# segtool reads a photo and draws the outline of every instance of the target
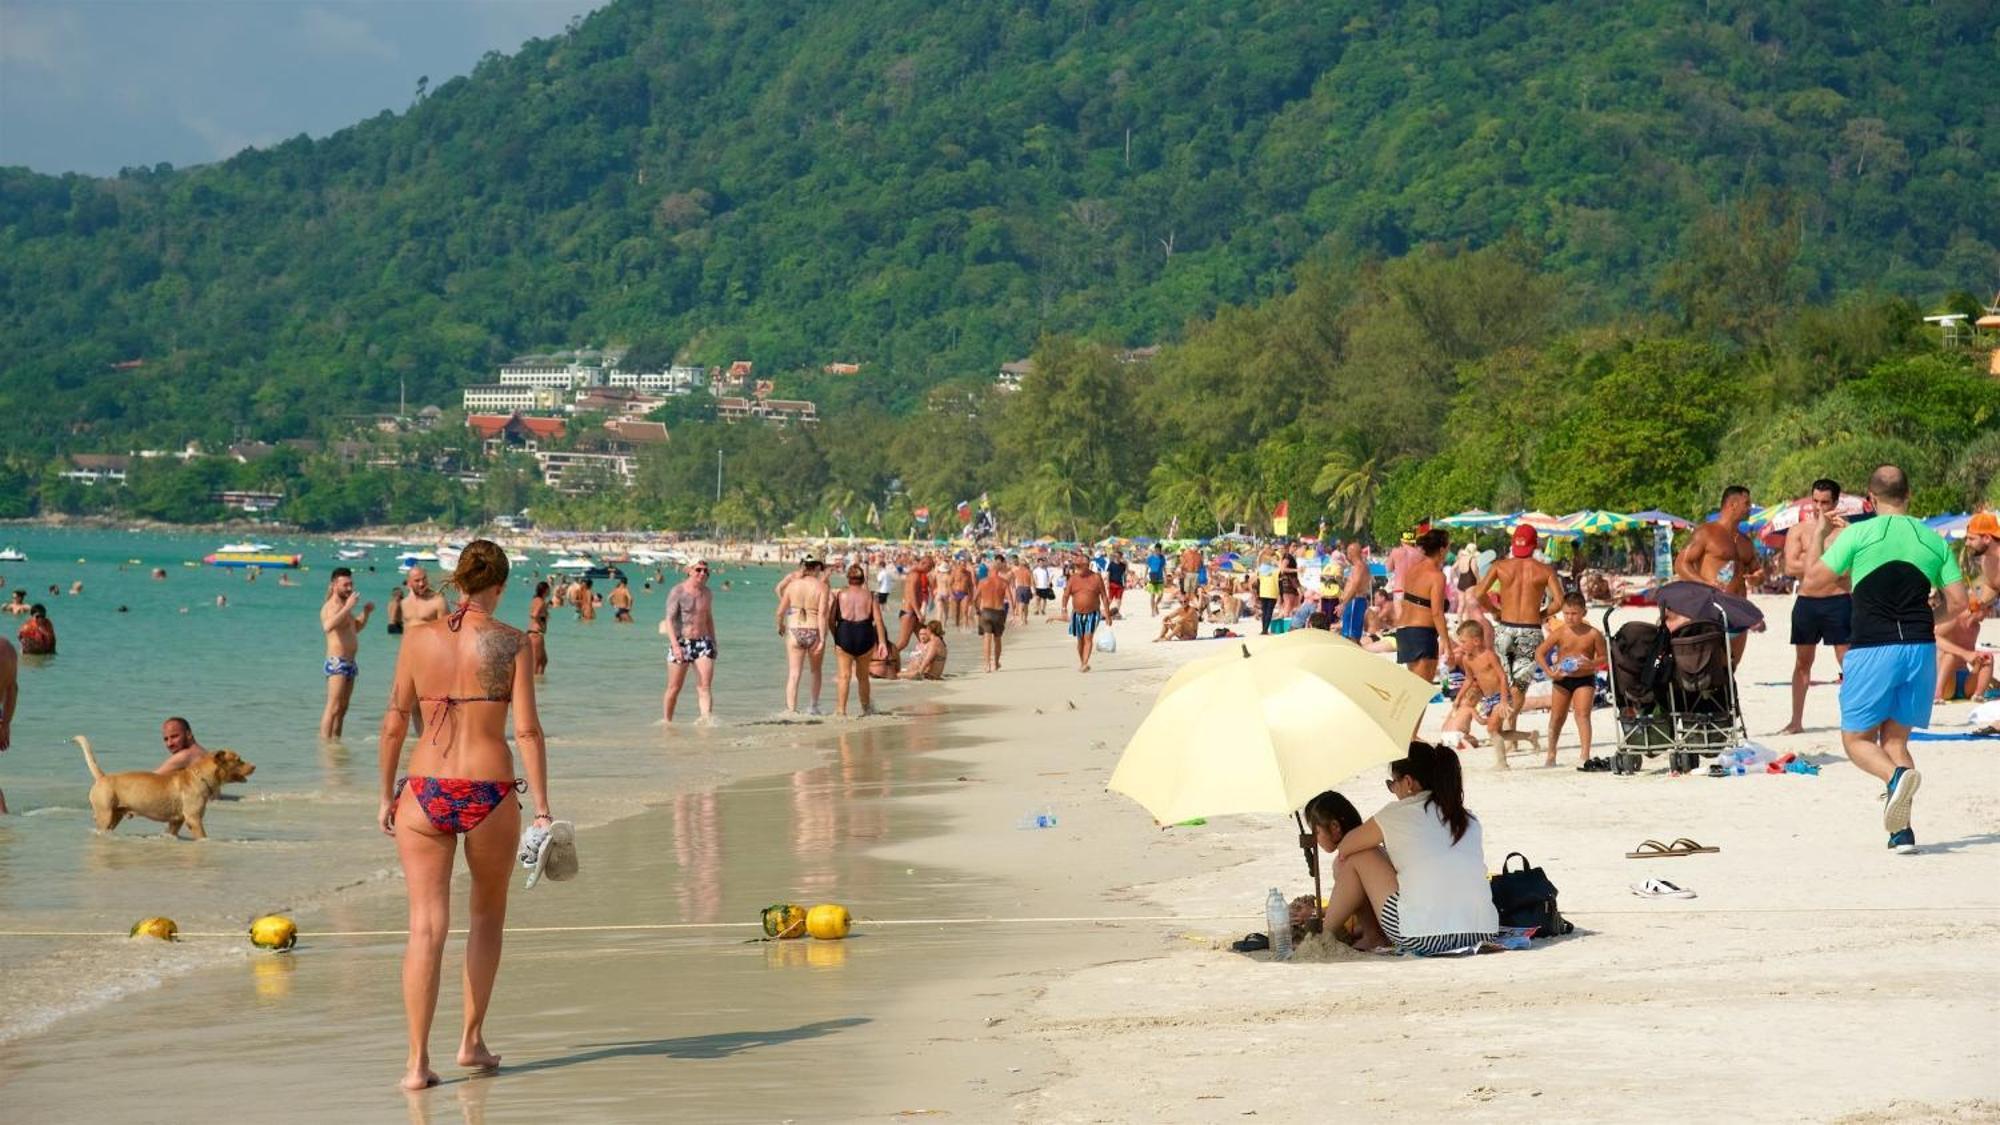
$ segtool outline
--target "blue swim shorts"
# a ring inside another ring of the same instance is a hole
[[[328,677],[340,676],[349,679],[354,679],[358,674],[358,667],[354,660],[340,657],[327,657],[323,666],[324,675]]]
[[[1931,721],[1932,701],[1937,679],[1936,646],[1930,643],[1908,643],[1851,648],[1843,665],[1843,678],[1839,693],[1842,731],[1871,731],[1890,721],[1914,728],[1927,727]]]
[[[1367,608],[1367,600],[1362,597],[1348,599],[1342,610],[1340,624],[1340,632],[1343,637],[1357,642],[1362,640],[1365,628]]]

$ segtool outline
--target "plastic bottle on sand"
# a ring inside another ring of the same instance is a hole
[[[1289,960],[1293,951],[1289,908],[1280,890],[1274,887],[1269,890],[1266,907],[1268,935],[1271,949],[1276,960]]]

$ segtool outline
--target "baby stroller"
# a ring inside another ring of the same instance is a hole
[[[1615,774],[1637,773],[1644,758],[1666,753],[1676,773],[1693,772],[1703,757],[1713,757],[1742,743],[1747,735],[1730,661],[1726,626],[1708,621],[1690,621],[1669,633],[1663,611],[1659,622],[1629,621],[1612,634],[1609,609],[1604,616],[1604,631],[1611,637],[1609,677],[1617,712],[1618,748],[1612,763]]]

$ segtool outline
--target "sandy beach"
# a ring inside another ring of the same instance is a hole
[[[294,955],[241,954],[0,1049],[0,1081],[11,1109],[38,1119],[197,1119],[208,1111],[159,1099],[198,1061],[202,1103],[282,1109],[288,1120],[868,1120],[1201,1121],[1360,1111],[1396,1120],[1513,1118],[1547,1108],[1588,1121],[1726,1115],[1745,1120],[1986,1120],[2000,1114],[1992,1028],[2000,1023],[2000,770],[1986,742],[1920,745],[1927,780],[1916,814],[1925,854],[1900,858],[1882,849],[1876,786],[1837,756],[1834,688],[1815,688],[1804,736],[1764,738],[1784,715],[1790,652],[1772,633],[1754,638],[1742,676],[1754,736],[1773,749],[1813,753],[1822,775],[1667,778],[1660,758],[1639,778],[1574,772],[1572,742],[1560,767],[1493,772],[1487,753],[1467,756],[1469,804],[1485,823],[1489,867],[1516,849],[1549,869],[1578,933],[1527,951],[1445,961],[1335,954],[1283,965],[1227,952],[1227,942],[1262,927],[1264,891],[1310,888],[1287,820],[1239,816],[1162,832],[1139,807],[1102,789],[1120,749],[1174,663],[1214,651],[1212,644],[1147,645],[1142,618],[1121,632],[1122,650],[1079,676],[1057,625],[1015,626],[1003,674],[964,674],[977,643],[957,637],[952,680],[884,689],[888,719],[786,728],[799,768],[681,797],[582,833],[583,878],[517,895],[490,1034],[507,1067],[406,1098],[392,1086],[401,1052],[395,938],[314,936],[400,927],[400,897],[378,893],[300,919],[307,937]],[[846,902],[859,918],[845,943],[750,943],[757,910],[776,900]],[[1643,863],[1622,857],[1640,839],[1680,836],[1720,846],[1719,854]],[[1626,887],[1652,874],[1697,890],[1692,902],[1639,900]],[[108,962],[177,952],[94,938],[79,946]],[[1366,815],[1381,803],[1373,773],[1340,784]],[[448,955],[438,1043],[456,1006],[456,939]],[[1020,817],[1046,809],[1056,827],[1022,831]],[[1964,705],[1940,709],[1939,726],[1963,723]]]

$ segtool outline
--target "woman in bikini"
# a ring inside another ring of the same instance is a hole
[[[846,717],[849,680],[858,678],[858,692],[863,714],[873,714],[868,665],[871,656],[878,658],[888,655],[887,631],[882,618],[881,606],[866,588],[866,573],[859,565],[851,565],[846,573],[847,585],[827,599],[824,629],[831,634],[837,653],[837,716]]]
[[[1416,545],[1423,555],[1406,573],[1402,598],[1396,613],[1396,661],[1427,681],[1435,681],[1440,654],[1440,641],[1448,631],[1446,618],[1447,584],[1441,564],[1449,545],[1449,534],[1441,529],[1433,529],[1416,538]]]
[[[500,959],[507,893],[521,825],[519,791],[531,794],[537,824],[551,823],[546,782],[546,752],[535,704],[533,659],[526,635],[491,616],[507,582],[508,564],[504,551],[491,541],[477,540],[465,547],[452,579],[463,601],[451,616],[407,627],[380,736],[380,828],[394,837],[405,877],[410,923],[401,979],[410,1046],[402,1087],[419,1090],[440,1081],[430,1066],[428,1039],[437,999],[443,949],[450,924],[450,883],[458,842],[462,837],[471,880],[464,976],[464,1020],[456,1061],[467,1068],[492,1069],[500,1062],[484,1041],[483,1026]],[[409,758],[407,776],[398,778],[397,769],[413,706],[425,708],[425,729]],[[522,771],[517,775],[505,734],[511,704],[514,740],[522,750]]]
[[[822,622],[825,615],[825,604],[830,595],[824,576],[824,564],[816,555],[808,554],[803,560],[800,571],[783,584],[776,613],[776,625],[780,636],[785,638],[788,663],[786,694],[786,714],[796,715],[802,670],[809,660],[811,673],[811,714],[819,714],[822,688],[825,633]]]
[[[534,674],[538,676],[545,675],[548,659],[546,644],[546,633],[550,611],[550,587],[548,581],[537,582],[528,612],[530,623],[526,632],[533,655]]]

